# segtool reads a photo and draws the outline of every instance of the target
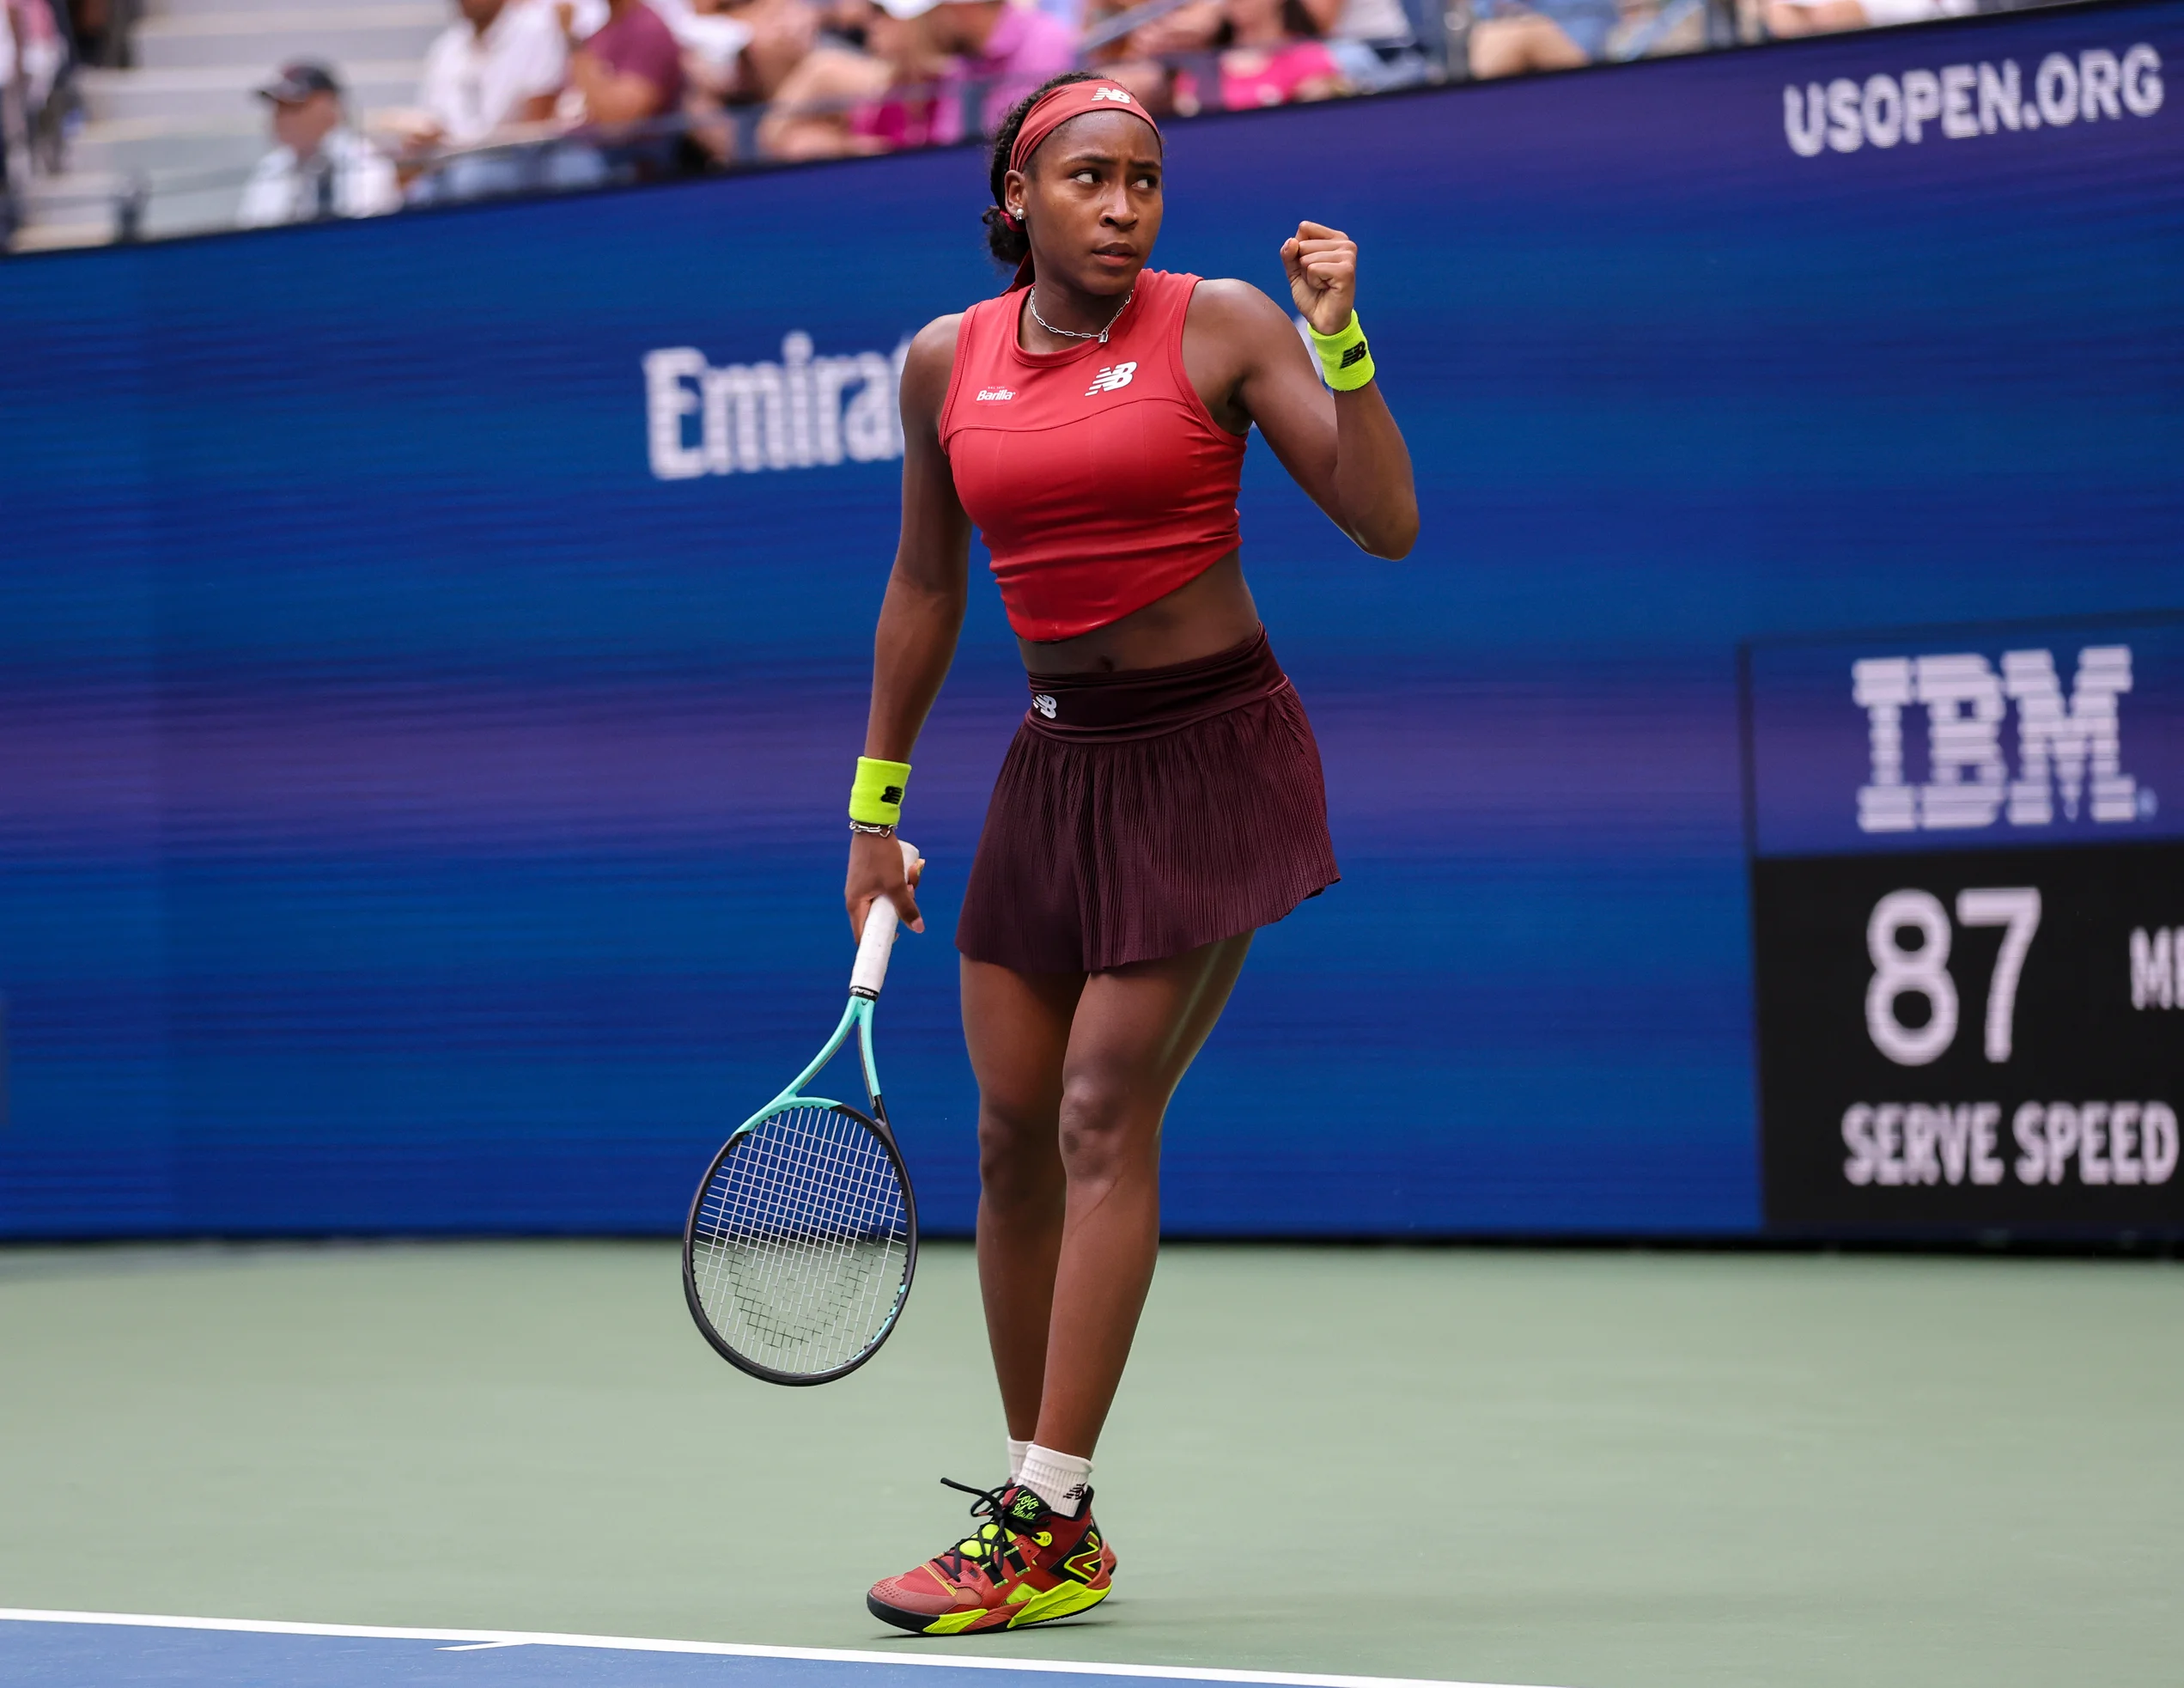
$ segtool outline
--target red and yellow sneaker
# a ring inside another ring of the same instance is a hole
[[[1055,1514],[1034,1490],[1017,1484],[989,1492],[948,1481],[946,1485],[975,1496],[970,1514],[983,1520],[973,1533],[932,1560],[874,1586],[867,1594],[867,1607],[877,1618],[916,1634],[949,1635],[1029,1626],[1081,1612],[1099,1603],[1110,1593],[1113,1557],[1092,1516],[1089,1490],[1074,1518]]]

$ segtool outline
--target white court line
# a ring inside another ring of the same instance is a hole
[[[922,1650],[891,1652],[534,1632],[352,1625],[122,1613],[0,1608],[0,1621],[91,1624],[250,1633],[470,1642],[487,1646],[532,1645],[815,1661],[1037,1672],[1243,1684],[1284,1685],[1293,1688],[1518,1688],[1515,1685],[1426,1679],[1289,1673],[938,1654]]]

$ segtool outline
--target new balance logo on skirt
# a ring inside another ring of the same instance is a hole
[[[904,337],[891,355],[872,350],[818,356],[810,334],[793,330],[782,338],[780,359],[712,367],[703,351],[689,345],[652,350],[643,357],[648,459],[653,476],[663,480],[892,460],[903,454],[896,393],[910,341]]]
[[[1086,396],[1092,396],[1100,393],[1116,391],[1130,384],[1139,364],[1132,360],[1099,369],[1087,390]]]

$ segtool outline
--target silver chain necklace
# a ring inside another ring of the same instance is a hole
[[[1108,343],[1110,331],[1134,296],[1134,285],[1105,326],[1095,332],[1089,332],[1061,329],[1049,323],[1039,312],[1037,306],[1035,287],[1028,292],[1028,302],[1031,314],[1038,326],[1052,336],[1082,340],[1096,340],[1103,345]]]

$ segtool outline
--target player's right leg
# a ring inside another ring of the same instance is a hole
[[[1064,1065],[1060,1150],[1067,1185],[1062,1246],[1051,1288],[1053,1337],[1041,1392],[1037,1442],[1046,1449],[1089,1460],[1126,1364],[1156,1260],[1159,1236],[1159,1137],[1168,1101],[1225,1009],[1253,941],[1248,932],[1156,960],[1133,963],[1091,976],[1078,1002]]]
[[[1086,982],[1081,974],[1029,974],[964,957],[961,965],[962,1009],[966,1042],[980,1094],[978,1131],[981,1186],[976,1228],[977,1258],[989,1337],[1010,1438],[1029,1441],[1039,1417],[1055,1277],[1065,1216],[1066,1179],[1058,1142],[1064,1066],[1074,1014]]]
[[[981,1093],[979,1133],[982,1186],[976,1233],[981,1282],[992,1352],[1010,1437],[1029,1443],[1038,1421],[1056,1266],[1065,1218],[1067,1185],[1059,1145],[1064,1061],[1084,976],[1023,973],[965,958],[962,964],[963,1015],[970,1054]],[[945,1635],[1046,1622],[1096,1605],[1110,1588],[1113,1561],[1086,1508],[1074,1519],[1058,1515],[1010,1472],[1011,1481],[978,1495],[972,1532],[934,1558],[873,1586],[867,1602],[874,1616],[911,1632]]]
[[[1089,1460],[1124,1366],[1158,1249],[1159,1128],[1169,1097],[1220,1015],[1251,943],[1248,932],[1179,955],[1083,978],[1026,975],[964,960],[964,1019],[982,1088],[982,1153],[986,1168],[980,1219],[981,1264],[995,1359],[1014,1436],[1036,1436],[1047,1453]],[[940,1556],[872,1588],[867,1608],[887,1623],[922,1634],[954,1634],[1047,1622],[1089,1609],[1110,1593],[1116,1559],[1093,1519],[1089,1487],[1043,1495],[1025,1482],[980,1496],[976,1531]],[[1045,1363],[1043,1381],[1029,1371],[1035,1344]],[[1028,1328],[1042,1314],[1054,1336]]]

